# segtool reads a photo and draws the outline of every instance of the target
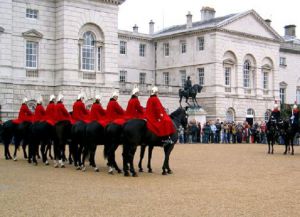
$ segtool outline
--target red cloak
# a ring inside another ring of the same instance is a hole
[[[81,100],[77,100],[73,105],[73,109],[72,118],[74,122],[81,121],[85,122],[86,123],[90,122],[89,121],[89,113],[87,109],[86,109],[84,104]]]
[[[56,105],[56,120],[57,122],[62,121],[70,121],[71,123],[71,116],[67,110],[66,109],[63,103],[62,102],[58,102]]]
[[[37,106],[36,106],[33,118],[33,122],[38,122],[44,120],[45,115],[46,113],[44,107],[43,108],[42,104],[37,104]]]
[[[112,122],[119,125],[123,125],[125,122],[124,116],[125,112],[123,109],[115,99],[111,98],[107,106],[106,115],[108,122]]]
[[[51,125],[54,126],[56,122],[56,107],[55,103],[51,101],[47,106],[45,113],[44,120],[45,121]]]
[[[160,101],[156,95],[152,95],[148,100],[147,102],[146,111],[145,115],[146,115],[147,122],[147,126],[149,130],[159,137],[168,136],[176,132],[176,130],[172,121],[168,114],[166,112]]]
[[[106,117],[106,112],[103,108],[100,103],[94,103],[91,108],[90,117],[90,121],[96,121],[103,126],[106,126],[107,122]]]
[[[33,116],[32,112],[29,109],[26,103],[23,103],[20,108],[19,114],[17,119],[13,120],[13,123],[19,124],[25,121],[30,122],[32,122]]]
[[[135,119],[135,118],[139,119],[143,119],[145,115],[144,116],[145,109],[140,105],[140,101],[139,101],[138,97],[133,95],[129,101],[127,106],[125,114],[127,120],[128,119]]]

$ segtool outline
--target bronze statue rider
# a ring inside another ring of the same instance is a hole
[[[187,93],[188,97],[190,94],[190,92],[192,87],[192,83],[190,79],[190,76],[188,76],[186,81],[184,85],[184,89]]]

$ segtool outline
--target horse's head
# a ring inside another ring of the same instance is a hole
[[[204,86],[198,85],[200,84],[196,84],[194,85],[197,92],[200,93],[203,87]]]
[[[171,116],[171,118],[174,122],[177,128],[181,125],[184,127],[182,128],[186,128],[188,123],[188,115],[185,108],[179,107],[178,109],[171,113],[170,118]]]

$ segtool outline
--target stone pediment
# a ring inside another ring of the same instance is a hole
[[[238,32],[250,35],[266,38],[273,40],[281,41],[283,40],[281,36],[269,25],[265,22],[263,18],[255,11],[254,10],[250,10],[243,13],[236,14],[236,15],[222,22],[217,27],[225,30],[234,32]]]
[[[3,33],[4,32],[4,28],[0,26],[0,33]]]
[[[34,29],[27,31],[22,33],[23,37],[30,38],[43,38],[43,34]]]
[[[235,61],[230,58],[228,58],[224,60],[223,63],[225,65],[234,65],[235,63]]]

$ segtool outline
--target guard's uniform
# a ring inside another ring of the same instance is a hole
[[[37,106],[36,106],[33,118],[33,122],[39,122],[44,120],[46,112],[45,111],[44,106],[43,108],[42,104],[37,104]]]
[[[45,121],[51,125],[54,126],[56,122],[56,104],[52,101],[51,100],[47,106],[45,113],[44,121]]]
[[[106,126],[107,123],[106,112],[103,108],[100,103],[95,102],[92,106],[91,108],[90,117],[90,121],[96,121],[103,126]]]
[[[292,125],[296,127],[300,126],[299,125],[299,112],[298,108],[294,108],[292,114],[293,112],[292,117],[293,115],[292,121]]]
[[[107,106],[107,108],[106,113],[108,122],[112,122],[119,125],[123,125],[125,122],[124,116],[125,112],[121,106],[119,104],[114,98],[111,98]]]
[[[160,101],[156,95],[151,95],[147,102],[146,111],[145,115],[146,115],[148,129],[156,135],[160,137],[168,136],[176,132],[176,130],[173,123],[171,119],[164,109]]]
[[[276,108],[272,111],[271,115],[271,119],[272,117],[278,122],[280,118],[280,111]]]
[[[133,95],[132,96],[128,103],[125,114],[126,119],[141,119],[145,118],[144,112],[145,114],[145,110],[140,104],[140,102],[137,96]]]
[[[85,107],[84,103],[80,99],[76,101],[73,105],[73,111],[72,116],[73,122],[82,121],[86,123],[90,122],[89,121],[89,114],[88,110]]]
[[[55,108],[56,112],[56,122],[63,121],[70,121],[71,123],[71,116],[67,110],[66,109],[64,105],[60,100],[59,103],[58,101]]]
[[[32,122],[33,116],[32,112],[29,109],[26,103],[23,103],[21,106],[18,117],[17,119],[13,120],[13,123],[20,124],[23,122]]]

